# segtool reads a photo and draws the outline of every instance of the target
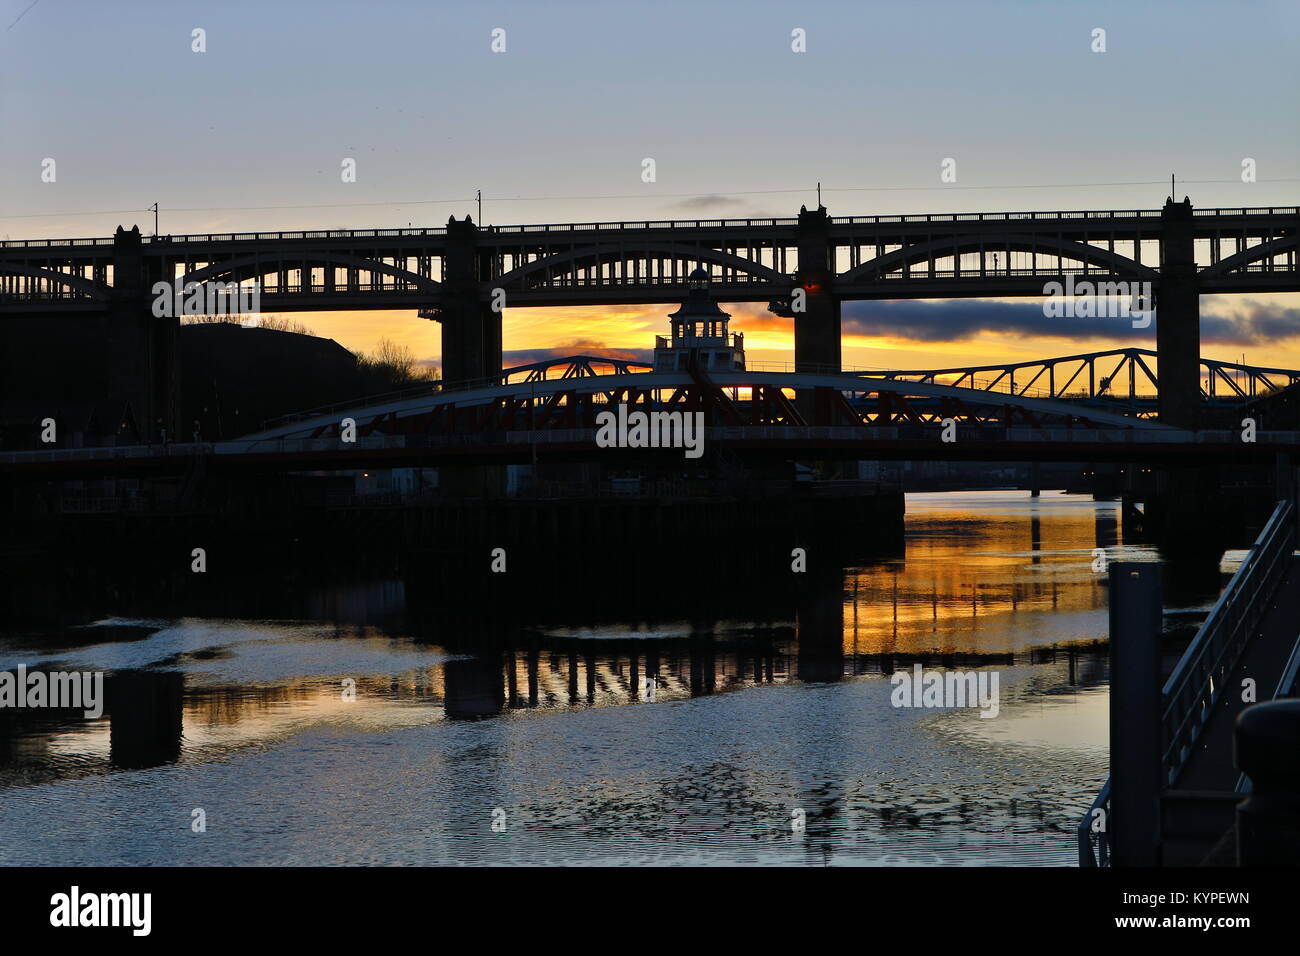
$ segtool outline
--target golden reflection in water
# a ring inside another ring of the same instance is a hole
[[[1137,556],[1122,544],[1119,504],[1055,493],[1031,502],[1023,492],[908,495],[905,558],[850,570],[845,577],[844,649],[847,654],[934,653],[1006,653],[1046,645],[1104,640],[1106,632],[1106,575],[1093,570],[1094,548],[1105,549],[1108,561]]]
[[[716,622],[701,632],[697,622],[611,625],[520,634],[502,646],[457,658],[445,648],[418,644],[419,652],[440,660],[414,667],[400,665],[417,654],[409,640],[341,624],[324,635],[291,624],[187,621],[204,653],[175,660],[189,673],[138,671],[139,689],[123,712],[87,723],[54,722],[20,731],[6,744],[18,765],[72,760],[74,773],[115,762],[113,749],[151,727],[143,746],[125,751],[128,766],[154,765],[199,752],[223,751],[293,735],[322,721],[371,731],[514,713],[659,703],[793,681],[836,681],[850,675],[891,672],[894,654],[1024,655],[1031,648],[1089,643],[1106,638],[1106,576],[1093,570],[1094,548],[1104,548],[1109,560],[1144,557],[1145,553],[1122,543],[1118,504],[1056,494],[1032,501],[1023,493],[908,495],[906,557],[834,573],[793,598],[787,620]],[[264,654],[274,648],[275,671],[248,680],[244,656]],[[290,677],[279,666],[298,645],[335,652],[298,658],[304,669]],[[344,699],[342,678],[355,674],[356,700]],[[399,663],[389,674],[375,674],[376,668]]]

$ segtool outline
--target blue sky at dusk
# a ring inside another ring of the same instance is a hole
[[[21,0],[0,5],[0,237],[106,236],[120,223],[152,230],[151,203],[161,203],[163,233],[436,224],[475,211],[471,196],[483,189],[485,221],[501,223],[791,215],[814,202],[816,181],[833,216],[991,210],[1159,207],[1174,171],[1197,206],[1294,205],[1300,190],[1300,3],[957,3],[245,2]],[[532,349],[594,327],[607,347],[641,346],[663,309],[634,321],[611,311],[608,324],[571,309],[507,318],[507,349]],[[356,348],[407,330],[418,356],[436,353],[437,331],[402,314],[336,314],[308,323]],[[1034,333],[1015,347],[1040,355],[1078,351]],[[1203,311],[1233,314],[1253,307],[1237,300],[1203,303]],[[1271,309],[1295,309],[1297,296],[1254,297]],[[1257,161],[1258,183],[1239,181],[1244,157]],[[939,182],[943,158],[956,159],[957,183]],[[57,160],[57,183],[40,182],[41,161]],[[340,162],[356,158],[357,182],[341,182]],[[790,51],[794,28],[806,30],[807,53]],[[506,53],[491,52],[492,29],[506,30]],[[207,53],[191,52],[194,28],[206,30]],[[640,180],[644,157],[656,160],[657,182]],[[1092,53],[1092,30],[1106,30],[1106,53]],[[982,330],[966,349],[990,355]],[[1300,363],[1300,341],[1279,344]],[[888,335],[861,348],[889,350]]]

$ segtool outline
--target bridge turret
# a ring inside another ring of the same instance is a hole
[[[745,366],[742,333],[729,333],[728,326],[730,314],[721,310],[713,299],[709,290],[710,275],[704,268],[698,267],[688,275],[689,294],[681,307],[670,315],[671,337],[656,336],[654,368],[659,371],[688,368],[694,362],[696,368],[720,370],[743,370]]]

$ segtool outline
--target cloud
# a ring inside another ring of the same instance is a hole
[[[901,300],[845,302],[841,312],[844,333],[920,342],[955,342],[987,333],[1066,339],[1118,339],[1134,345],[1154,343],[1159,314],[1149,328],[1133,328],[1131,318],[1057,317],[1044,316],[1041,302],[1009,302],[978,300],[957,300],[938,302]],[[1300,309],[1247,302],[1239,314],[1201,313],[1201,339],[1203,343],[1244,346],[1274,344],[1300,336]]]
[[[743,200],[718,194],[708,194],[685,198],[670,205],[674,208],[701,210],[743,205]]]
[[[549,348],[541,348],[517,350],[508,350],[503,353],[503,367],[509,368],[577,355],[584,355],[648,363],[652,362],[653,348],[610,348],[598,343],[586,341],[577,341],[566,345]]]
[[[1203,342],[1230,345],[1262,345],[1277,344],[1300,336],[1300,308],[1286,308],[1273,304],[1252,303],[1247,303],[1242,315],[1230,316],[1201,312],[1201,338]]]

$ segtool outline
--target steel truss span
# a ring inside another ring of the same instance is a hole
[[[923,383],[935,383],[1004,393],[1016,397],[1050,398],[1131,409],[1135,415],[1155,415],[1158,399],[1158,354],[1155,350],[1128,348],[1004,364],[924,370],[886,371],[863,371],[857,375]],[[1300,382],[1300,371],[1279,368],[1254,366],[1202,358],[1200,362],[1201,401],[1210,405],[1240,403],[1277,392]]]
[[[339,437],[345,418],[354,421],[358,436],[386,435],[473,434],[596,427],[599,412],[625,404],[629,410],[703,412],[709,424],[734,427],[879,426],[934,424],[950,418],[961,424],[1035,427],[1049,423],[1065,427],[1131,429],[1152,433],[1174,431],[1154,422],[1103,409],[1090,409],[1064,400],[1013,396],[990,390],[858,375],[740,371],[704,374],[685,372],[631,372],[606,375],[542,378],[448,389],[425,387],[422,394],[398,396],[369,405],[323,409],[282,420],[247,441]]]
[[[924,420],[933,420],[946,399],[954,409],[958,402],[983,409],[1034,409],[1036,400],[1047,399],[1070,404],[1070,415],[1079,420],[1100,420],[1098,412],[1148,419],[1155,414],[1157,399],[1156,352],[1143,349],[1118,349],[1002,365],[926,370],[863,370],[840,373],[830,370],[817,377],[844,383],[846,392],[859,396],[859,403],[904,402]],[[299,422],[350,414],[359,418],[404,407],[407,402],[456,402],[466,408],[469,395],[487,395],[499,387],[502,394],[514,395],[525,385],[530,399],[538,394],[538,383],[563,383],[578,379],[600,379],[586,384],[596,393],[619,376],[644,376],[653,368],[648,364],[620,358],[581,355],[556,358],[505,369],[497,377],[449,386],[439,381],[356,402],[342,403],[298,413],[268,422],[266,434],[297,435]],[[1272,394],[1300,382],[1300,371],[1245,365],[1202,359],[1203,400],[1211,404],[1233,404]],[[776,371],[756,368],[741,374],[758,383]],[[945,386],[949,391],[925,391],[913,386]],[[1064,408],[1058,403],[1050,414],[1064,418]],[[780,385],[782,394],[802,385]],[[866,387],[863,380],[883,380]],[[638,382],[658,379],[634,378]]]
[[[1018,397],[996,391],[855,375],[740,371],[716,372],[625,372],[574,375],[469,387],[427,389],[420,395],[393,398],[376,404],[312,412],[241,439],[206,444],[148,445],[0,453],[0,471],[38,477],[186,473],[197,467],[276,472],[367,467],[526,463],[547,460],[590,461],[600,457],[681,454],[674,448],[630,450],[600,448],[595,439],[600,414],[625,406],[629,415],[635,412],[699,414],[704,442],[732,454],[779,460],[826,459],[1136,461],[1270,460],[1300,448],[1300,431],[1260,431],[1254,443],[1245,445],[1235,430],[1187,430],[1059,399]]]

